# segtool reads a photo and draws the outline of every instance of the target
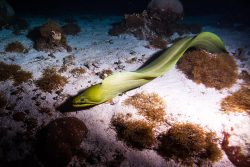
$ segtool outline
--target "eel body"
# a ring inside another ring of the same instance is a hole
[[[209,32],[204,32],[192,37],[187,37],[180,40],[173,44],[170,48],[163,52],[160,56],[144,67],[138,70],[130,72],[124,72],[116,73],[106,78],[100,83],[92,86],[88,88],[79,95],[73,99],[73,107],[80,107],[82,108],[97,105],[105,102],[113,98],[122,93],[135,88],[139,87],[164,74],[171,69],[188,49],[193,47],[195,48],[204,49],[212,53],[217,52],[221,52],[225,51],[224,43],[218,36],[213,33]]]

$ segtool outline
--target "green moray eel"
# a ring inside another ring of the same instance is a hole
[[[100,83],[87,88],[84,92],[77,96],[73,100],[73,107],[87,107],[97,105],[105,102],[111,99],[124,92],[141,86],[151,81],[157,77],[164,75],[168,71],[173,67],[182,56],[189,48],[193,47],[201,49],[205,49],[212,53],[217,52],[221,52],[226,51],[223,41],[216,35],[210,32],[203,32],[195,36],[184,38],[178,41],[174,44],[167,50],[163,52],[160,56],[150,63],[144,67],[138,70],[130,72],[124,72],[116,73],[106,78]]]

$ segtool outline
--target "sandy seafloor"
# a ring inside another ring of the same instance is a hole
[[[89,130],[87,137],[80,146],[86,150],[94,151],[95,155],[101,157],[101,162],[92,166],[105,166],[105,162],[112,160],[114,154],[118,151],[124,155],[125,159],[120,166],[152,167],[175,166],[182,166],[172,161],[167,161],[159,155],[153,150],[146,149],[141,151],[130,148],[116,138],[116,133],[110,125],[110,121],[113,116],[118,113],[132,113],[132,118],[139,119],[143,119],[133,107],[123,105],[123,102],[126,98],[138,92],[152,93],[156,93],[165,100],[166,122],[155,129],[156,135],[167,130],[173,123],[188,122],[198,124],[209,131],[214,131],[221,141],[223,137],[222,131],[230,132],[231,136],[230,141],[230,145],[234,145],[241,146],[245,153],[249,152],[250,142],[250,116],[243,113],[226,114],[220,110],[220,103],[222,99],[231,93],[237,91],[240,87],[241,79],[229,89],[217,90],[213,88],[207,88],[201,84],[197,84],[190,80],[181,72],[176,67],[166,74],[139,88],[127,92],[122,95],[115,98],[112,104],[107,103],[96,106],[89,109],[65,113],[61,113],[55,109],[59,105],[70,96],[76,95],[80,91],[93,84],[101,82],[101,78],[94,74],[105,69],[111,69],[116,72],[121,71],[128,71],[135,70],[139,67],[152,55],[159,50],[147,48],[148,41],[138,40],[131,35],[111,36],[107,34],[112,22],[120,21],[121,17],[108,17],[95,18],[94,16],[84,17],[78,16],[76,19],[82,30],[77,36],[67,36],[68,44],[74,49],[70,53],[63,51],[53,53],[54,57],[48,57],[49,53],[36,51],[32,48],[33,42],[26,37],[27,31],[23,31],[21,35],[15,35],[9,30],[0,30],[0,61],[10,63],[19,64],[23,69],[33,73],[34,80],[39,78],[46,67],[55,67],[58,69],[62,66],[64,57],[70,55],[76,56],[75,65],[69,66],[69,70],[75,67],[83,67],[88,71],[80,77],[75,77],[67,71],[61,74],[67,77],[69,81],[63,89],[62,95],[55,99],[56,94],[45,93],[39,90],[33,91],[36,87],[33,82],[25,83],[20,86],[25,90],[21,94],[23,100],[17,100],[9,93],[15,89],[12,85],[12,81],[5,81],[0,83],[0,91],[4,93],[8,100],[8,105],[14,105],[13,112],[30,110],[29,116],[38,119],[38,128],[59,117],[68,116],[76,117],[83,121]],[[200,18],[205,23],[203,27],[203,31],[210,31],[219,35],[224,41],[227,49],[230,53],[234,53],[238,48],[244,48],[249,58],[250,50],[250,34],[229,28],[221,28],[214,26],[206,25],[206,18]],[[21,133],[25,130],[22,122],[15,122],[11,116],[0,117],[0,127],[13,129],[6,136],[2,136],[3,142],[9,142],[16,133]],[[31,148],[26,142],[18,148],[13,146],[9,152],[9,155],[4,155],[10,160],[22,159]],[[22,42],[25,47],[29,48],[29,52],[25,54],[4,52],[5,46],[9,43],[16,40]],[[48,20],[44,17],[25,17],[30,24],[30,28],[41,25]],[[219,167],[234,167],[223,151],[223,158],[218,162],[205,165]],[[42,96],[46,96],[46,100],[41,100],[41,105],[38,107],[32,97],[41,92]],[[43,107],[48,107],[53,111],[51,115],[42,114],[38,112],[38,108]],[[250,60],[243,63],[237,60],[240,69],[249,69]],[[139,61],[132,64],[125,62],[135,56]],[[59,18],[52,18],[63,25],[63,17]],[[83,66],[87,64],[91,65],[89,69]],[[179,37],[178,34],[174,34],[173,38]],[[119,67],[115,62],[121,63]],[[72,163],[76,164],[73,157]],[[20,153],[19,149],[25,150]],[[235,131],[230,131],[232,127]]]

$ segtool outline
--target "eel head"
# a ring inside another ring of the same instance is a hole
[[[90,87],[74,98],[72,104],[73,102],[73,107],[79,107],[77,108],[93,106],[104,102],[105,100],[104,101],[102,97],[103,93],[102,90],[102,86],[101,84],[97,84]]]

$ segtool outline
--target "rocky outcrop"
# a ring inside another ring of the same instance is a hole
[[[36,147],[36,152],[39,160],[47,167],[62,167],[66,166],[70,162],[72,157],[75,153],[80,145],[83,139],[86,137],[88,130],[84,123],[80,120],[74,117],[67,117],[63,118],[59,118],[51,122],[37,133],[37,137],[38,139]]]
[[[173,10],[158,10],[157,8],[151,9],[149,9],[145,10],[141,13],[126,14],[121,22],[113,24],[113,27],[110,29],[109,34],[115,36],[122,34],[133,34],[136,38],[144,40],[148,40],[151,43],[155,43],[155,41],[160,41],[161,44],[167,43],[167,41],[163,42],[175,32],[179,33],[181,35],[188,32],[197,33],[201,32],[201,27],[197,25],[190,25],[177,23],[182,17],[182,13],[176,13],[171,11]],[[166,48],[162,45],[157,45],[161,48]]]
[[[29,38],[34,41],[34,47],[36,50],[43,51],[55,51],[59,50],[63,48],[67,50],[67,51],[71,51],[71,47],[67,44],[66,38],[62,29],[56,22],[49,20],[48,22],[39,27],[37,27],[30,31],[28,35]]]

